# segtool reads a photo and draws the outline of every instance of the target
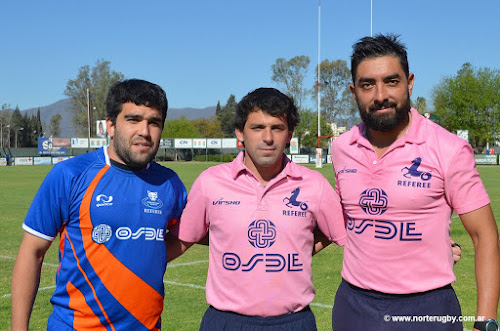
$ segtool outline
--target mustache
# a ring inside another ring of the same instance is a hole
[[[133,144],[140,143],[147,143],[151,145],[152,145],[152,139],[150,138],[140,137],[142,138],[137,138],[132,141]]]
[[[397,106],[397,104],[393,102],[385,101],[382,103],[374,104],[369,107],[370,112],[371,111],[374,111],[379,110],[385,108],[396,108]]]

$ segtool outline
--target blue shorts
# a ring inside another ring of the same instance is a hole
[[[290,330],[313,331],[317,331],[315,318],[309,306],[300,311],[295,313],[271,317],[248,316],[226,311],[221,311],[209,306],[203,317],[200,328],[201,331],[230,331],[234,330],[243,331],[259,331],[280,330],[285,331]]]
[[[334,305],[332,311],[332,327],[334,331],[353,330],[432,330],[452,330],[462,331],[461,314],[461,309],[453,288],[449,285],[430,291],[412,294],[389,294],[362,289],[352,285],[343,279],[336,293]],[[401,322],[401,316],[407,320]]]

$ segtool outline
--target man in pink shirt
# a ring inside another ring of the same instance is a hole
[[[314,298],[311,264],[314,245],[314,233],[317,228],[331,241],[343,246],[346,234],[343,216],[338,196],[327,180],[319,173],[291,162],[284,154],[299,118],[297,109],[290,98],[275,89],[269,88],[260,88],[248,94],[238,103],[235,116],[235,134],[245,147],[245,151],[240,153],[234,161],[209,168],[198,177],[190,191],[180,222],[173,227],[167,237],[167,252],[169,261],[181,254],[193,243],[197,242],[209,232],[209,265],[206,288],[207,301],[210,305],[201,323],[201,330],[265,330],[280,328],[284,330],[316,330],[315,318],[308,306]]]
[[[477,316],[484,316],[490,323],[475,323],[477,330],[498,330],[496,319],[500,285],[500,256],[497,226],[490,207],[490,201],[475,166],[473,151],[467,142],[420,115],[409,105],[415,76],[409,72],[406,50],[395,35],[362,38],[354,47],[351,63],[353,83],[349,86],[357,102],[363,123],[355,127],[332,143],[332,157],[336,180],[336,189],[340,196],[347,221],[347,240],[345,245],[342,275],[344,279],[337,292],[332,316],[334,330],[462,330],[460,305],[450,284],[454,281],[452,253],[449,244],[450,225],[452,212],[456,211],[475,246],[477,290]],[[397,316],[410,316],[411,322],[396,322]]]

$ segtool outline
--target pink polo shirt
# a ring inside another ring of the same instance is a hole
[[[421,292],[437,288],[455,281],[452,254],[449,239],[452,210],[461,215],[489,204],[490,201],[475,166],[473,151],[467,142],[420,115],[412,108],[412,118],[409,131],[389,147],[382,157],[378,158],[369,141],[363,136],[364,124],[355,127],[335,140],[332,145],[332,157],[337,189],[347,218],[347,241],[345,245],[342,275],[345,280],[358,287],[388,293],[400,294]]]
[[[252,316],[269,317],[300,311],[314,299],[311,265],[313,245],[313,231],[316,226],[333,242],[343,246],[345,239],[345,225],[338,196],[327,180],[318,172],[293,163],[285,155],[286,165],[282,171],[264,187],[244,165],[242,151],[234,161],[209,168],[198,177],[191,189],[180,222],[170,231],[183,241],[195,242],[201,239],[209,228],[209,266],[206,287],[207,302],[217,309]]]

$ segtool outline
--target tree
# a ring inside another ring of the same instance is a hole
[[[237,103],[235,97],[232,93],[227,101],[225,106],[221,108],[218,114],[216,112],[216,118],[220,123],[221,130],[223,134],[223,136],[228,137],[234,137],[234,120],[236,109]]]
[[[221,109],[220,101],[218,101],[216,107],[215,116],[216,114],[216,116],[220,113]]]
[[[317,112],[313,112],[309,110],[299,110],[300,118],[300,122],[296,127],[294,131],[294,136],[298,137],[301,148],[317,148],[318,144],[318,117]],[[330,126],[325,120],[324,116],[322,114],[321,117],[320,125],[321,131],[321,135],[331,135],[332,131]],[[327,140],[323,139],[321,141],[321,148],[327,148],[328,146]]]
[[[17,146],[15,147],[19,147],[19,139],[20,131],[24,131],[24,124],[23,117],[18,106],[16,106],[16,107],[12,113],[10,124],[10,141],[15,141],[14,145],[17,141]]]
[[[38,108],[37,113],[37,114],[30,117],[30,123],[29,127],[30,127],[29,131],[26,131],[25,133],[28,141],[27,146],[30,147],[37,146],[38,143],[37,138],[39,137],[43,137],[44,135],[42,123],[41,119],[40,108]]]
[[[194,124],[183,116],[178,119],[168,120],[166,121],[162,136],[164,138],[198,138],[202,136]]]
[[[415,102],[411,101],[411,103],[412,107],[416,108],[420,114],[424,114],[426,112],[427,108],[427,102],[425,98],[423,97],[417,97]]]
[[[106,115],[106,107],[105,102],[108,91],[111,86],[118,81],[123,79],[124,74],[110,70],[110,61],[98,60],[92,69],[87,65],[80,67],[78,74],[76,79],[68,81],[64,94],[71,98],[74,115],[73,120],[75,127],[79,128],[81,134],[86,135],[88,128],[88,124],[87,115],[88,111],[87,98],[87,88],[90,92],[91,116],[91,122],[90,126],[91,132],[95,131],[95,125],[91,125],[97,120],[105,119]]]
[[[213,138],[219,138],[223,136],[220,123],[216,118],[217,117],[213,116],[208,119],[204,118],[202,118],[192,121],[193,125],[196,127],[200,134],[200,137]]]
[[[303,56],[296,56],[287,61],[285,58],[278,58],[275,63],[271,67],[273,73],[272,80],[280,85],[284,87],[284,93],[293,98],[299,109],[302,109],[302,102],[307,92],[303,85],[304,79],[307,73],[310,60],[308,56],[301,55]]]
[[[60,123],[62,119],[62,117],[60,114],[56,114],[52,116],[50,120],[50,134],[52,137],[56,137],[60,136]]]
[[[3,104],[2,107],[0,114],[0,145],[2,148],[7,146],[10,147],[10,127],[12,112],[8,109],[8,105]]]
[[[320,65],[320,82],[321,108],[326,120],[330,123],[332,123],[342,117],[352,116],[357,111],[349,88],[349,84],[351,81],[351,73],[347,66],[346,60],[332,60],[324,59]],[[313,99],[316,99],[318,90],[318,83],[317,80],[311,91]]]
[[[465,63],[455,76],[448,77],[444,78],[440,84],[434,88],[433,94],[434,106],[443,126],[450,131],[465,130],[469,130],[469,142],[476,151],[480,153],[488,143],[494,143],[496,137],[498,137],[500,130],[500,92],[500,71],[487,68],[476,69],[469,63]]]

